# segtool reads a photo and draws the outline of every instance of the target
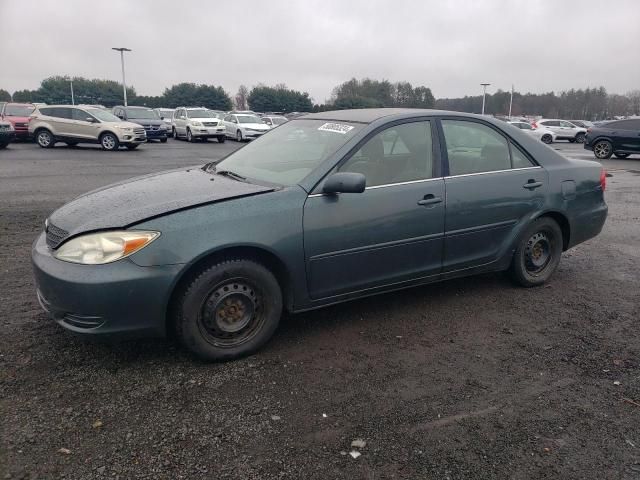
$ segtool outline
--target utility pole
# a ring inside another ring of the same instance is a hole
[[[509,115],[509,120],[511,120],[512,110],[513,97],[514,89],[514,85],[512,84],[511,94],[510,98]]]
[[[73,84],[73,80],[74,79],[70,78],[70,89],[71,95],[72,105],[75,105],[74,96]]]
[[[126,82],[125,77],[124,56],[124,52],[129,52],[133,50],[123,47],[112,47],[112,50],[119,51],[121,56],[122,78],[123,87],[124,101],[124,106],[127,106],[127,101]]]
[[[485,104],[486,92],[487,86],[492,85],[489,83],[481,83],[481,86],[483,86],[483,94],[482,109],[482,113],[480,114],[484,115],[485,111]]]

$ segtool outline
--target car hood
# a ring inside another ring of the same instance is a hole
[[[242,182],[203,171],[200,167],[161,172],[132,179],[98,189],[78,197],[52,213],[48,220],[48,224],[64,230],[71,236],[90,231],[127,227],[144,220],[195,206],[273,191],[275,188]]]
[[[30,119],[30,117],[26,117],[16,116],[5,115],[4,120],[5,120],[11,123],[29,123]]]
[[[155,126],[162,125],[165,123],[163,120],[155,119],[132,119],[128,122],[133,123],[134,123],[138,125],[150,125]]]
[[[270,128],[269,126],[263,123],[241,123],[243,124],[238,124],[240,128],[250,128],[264,130],[269,130]]]
[[[209,122],[217,122],[221,123],[223,121],[219,119],[211,117],[190,117],[189,119],[190,121]]]

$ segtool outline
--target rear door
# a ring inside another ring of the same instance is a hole
[[[73,128],[72,109],[68,107],[55,107],[46,110],[51,110],[51,116],[56,120],[52,120],[52,122],[55,127],[54,135],[61,137],[73,137]]]
[[[441,122],[448,172],[445,178],[446,198],[446,210],[443,273],[449,273],[490,264],[500,259],[513,243],[518,229],[543,204],[547,190],[547,173],[517,146],[495,127],[480,121],[444,118]]]
[[[610,123],[607,127],[611,129],[611,134],[614,145],[614,150],[621,150],[632,153],[640,153],[640,119],[630,119]]]
[[[334,195],[314,194],[307,199],[304,210],[304,239],[307,275],[311,298],[320,299],[417,279],[439,276],[442,258],[444,219],[444,181],[440,175],[439,149],[434,149],[432,121],[412,121],[392,126],[374,135],[337,167],[337,171],[363,173],[368,184],[364,192]]]
[[[539,122],[538,125],[544,127],[542,128],[547,128],[555,133],[556,133],[557,136],[565,138],[565,133],[563,133],[563,131],[560,126],[560,122],[555,120],[550,120],[543,122]]]

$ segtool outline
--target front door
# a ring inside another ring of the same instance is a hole
[[[476,121],[444,119],[442,123],[448,163],[449,175],[445,177],[447,204],[443,272],[447,273],[490,264],[498,260],[513,243],[515,234],[520,226],[530,218],[531,214],[543,206],[547,187],[547,172],[536,164],[521,150],[501,133],[488,125]]]
[[[72,111],[73,124],[72,127],[72,136],[79,139],[97,140],[100,129],[100,123],[96,121],[93,116],[85,111],[75,107]],[[92,122],[88,120],[92,118]]]
[[[304,241],[308,284],[311,298],[315,300],[392,284],[397,284],[414,279],[439,275],[442,261],[444,217],[444,180],[434,172],[439,172],[439,156],[433,147],[431,121],[415,121],[392,126],[374,135],[354,154],[337,166],[338,171],[363,173],[368,185],[363,193],[330,195],[318,194],[308,196],[304,211]]]

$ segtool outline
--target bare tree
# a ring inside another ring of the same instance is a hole
[[[237,93],[235,97],[235,104],[237,110],[248,110],[247,100],[249,92],[248,89],[245,85],[240,85]]]

